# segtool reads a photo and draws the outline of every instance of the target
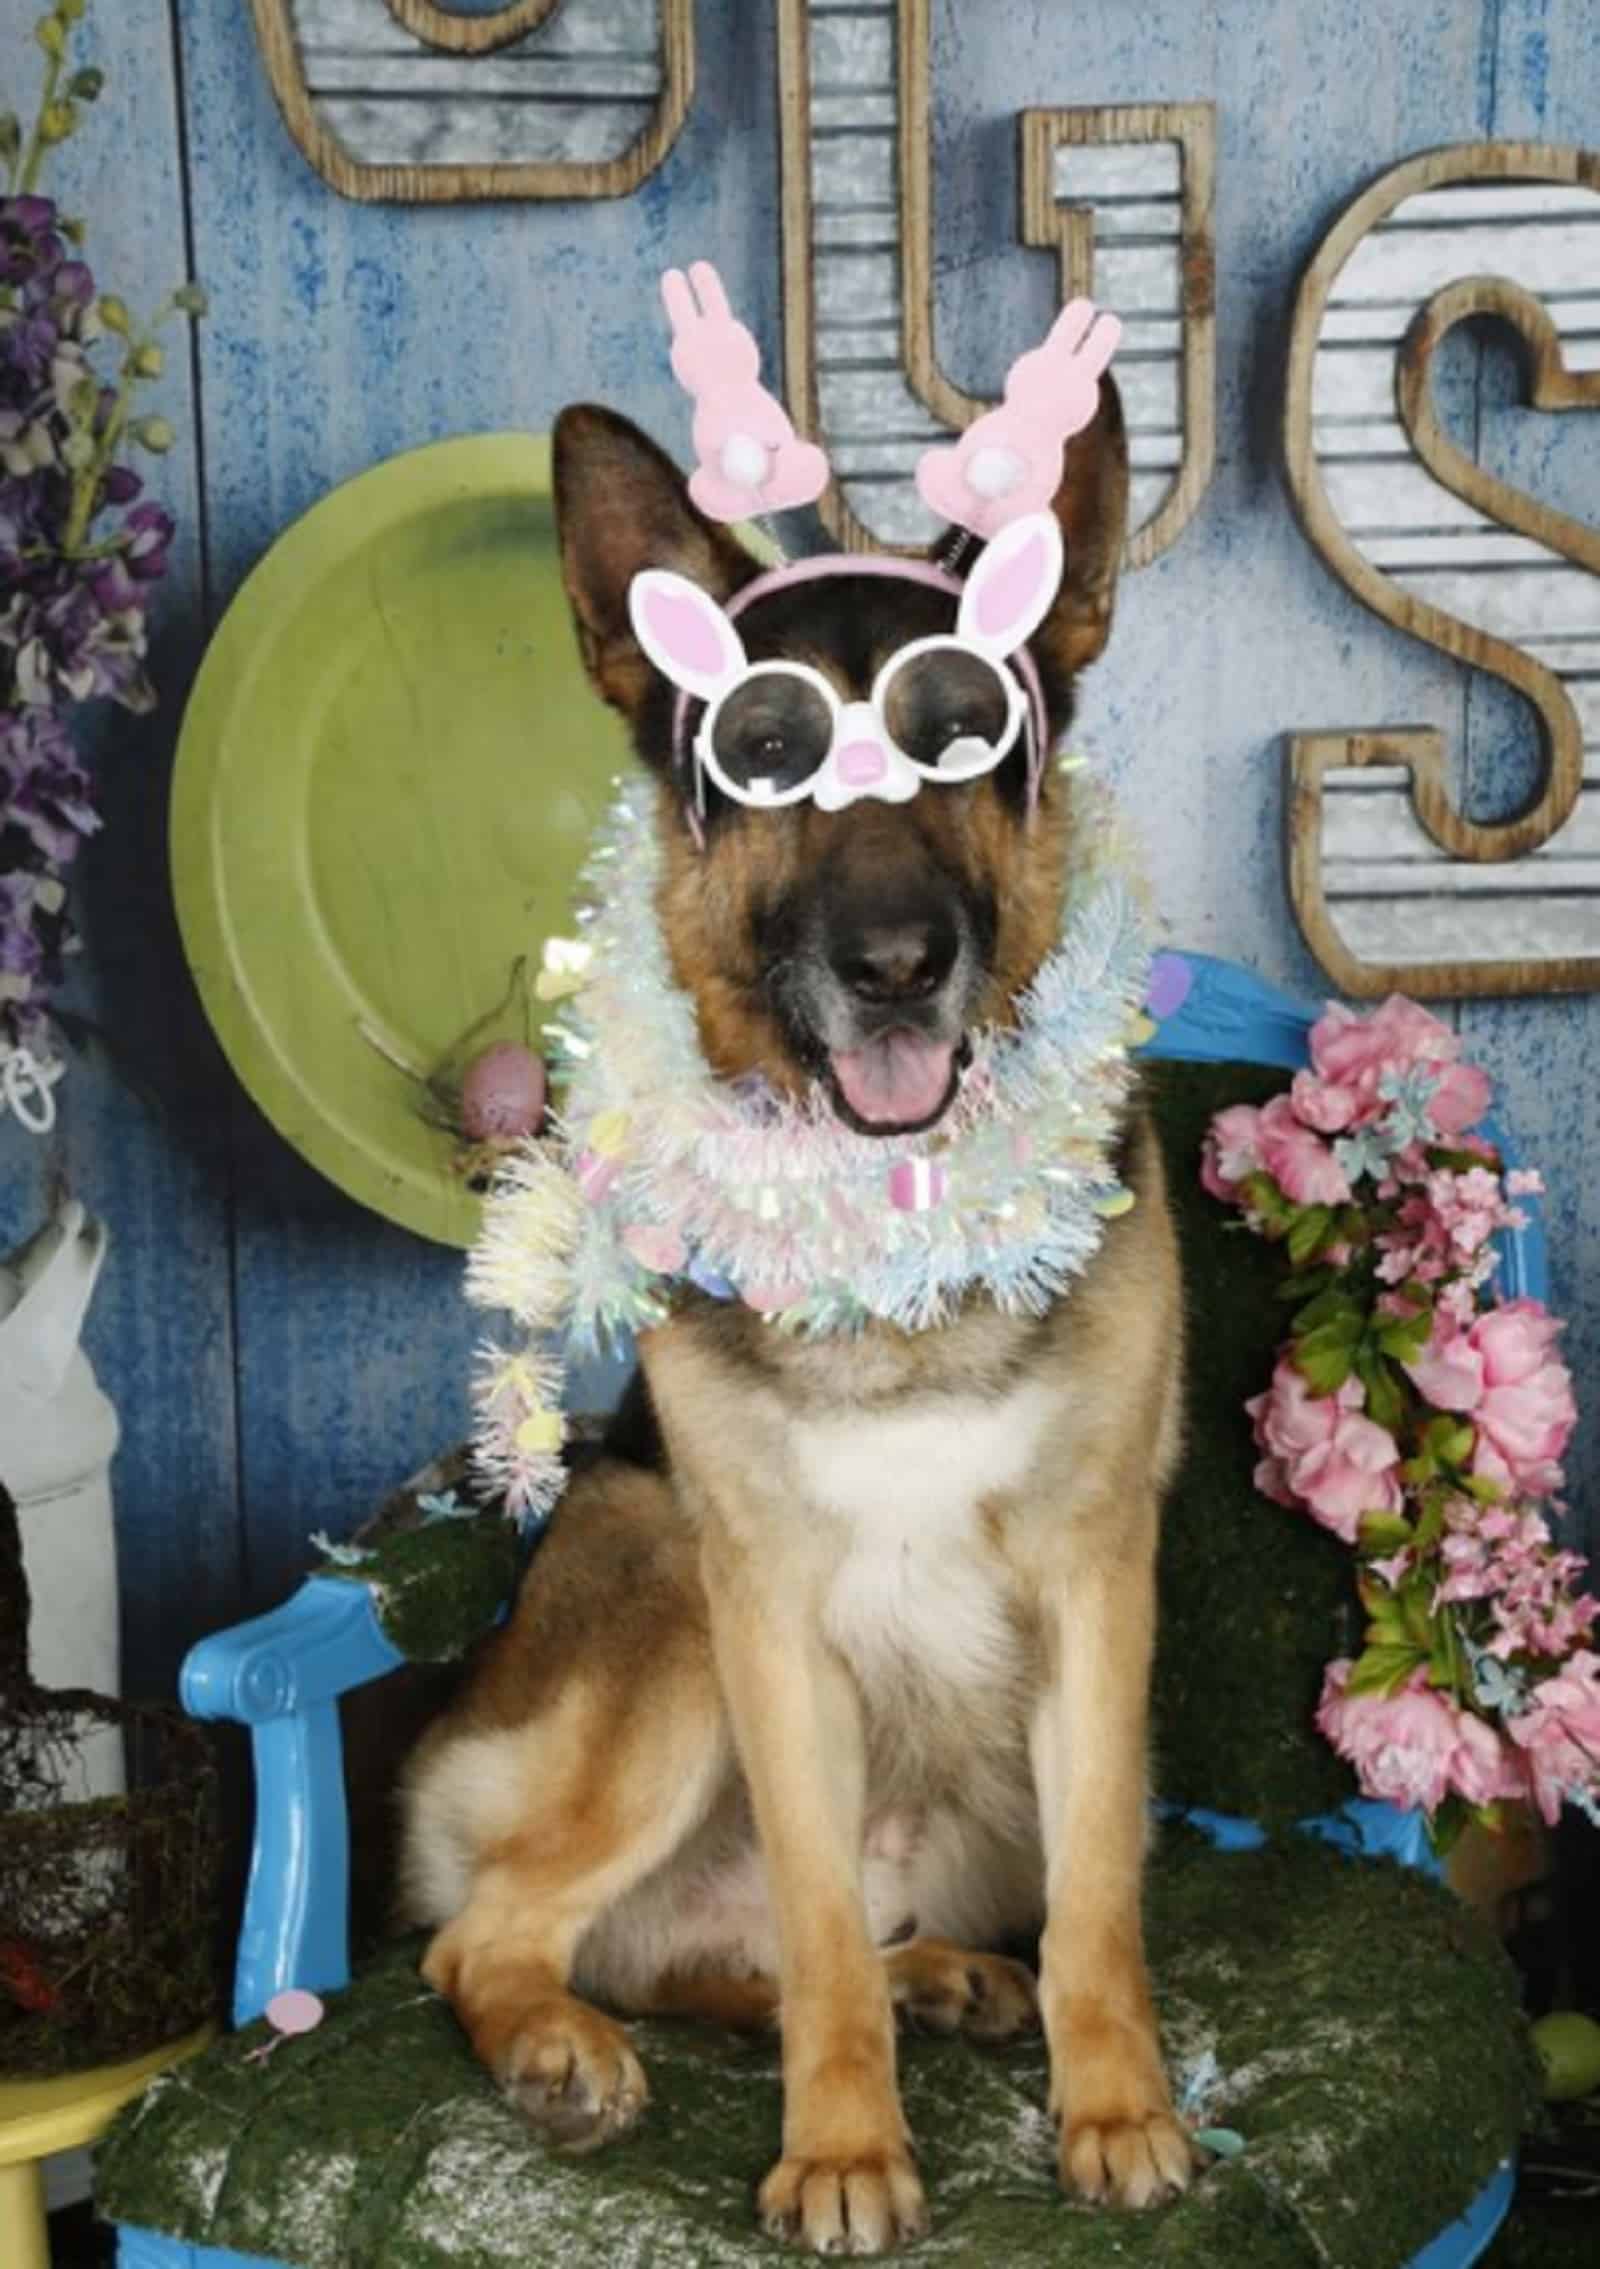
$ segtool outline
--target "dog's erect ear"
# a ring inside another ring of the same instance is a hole
[[[689,500],[685,480],[666,454],[625,418],[598,406],[578,405],[561,412],[553,434],[554,495],[563,571],[583,659],[598,693],[637,725],[654,676],[630,621],[629,592],[634,576],[648,568],[681,574],[715,599],[724,600],[761,569],[725,528],[706,519]]]
[[[1069,678],[1098,658],[1109,637],[1119,568],[1126,538],[1129,480],[1127,443],[1120,396],[1108,372],[1101,377],[1097,411],[1091,422],[1068,440],[1054,510],[1065,542],[1066,564],[1056,600],[1032,641],[1054,668]]]

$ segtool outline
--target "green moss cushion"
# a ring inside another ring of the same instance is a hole
[[[901,2076],[935,2226],[909,2258],[1010,2269],[1218,2269],[1396,2269],[1469,2201],[1515,2142],[1531,2079],[1508,1966],[1465,1911],[1419,1875],[1339,1858],[1307,1839],[1255,1853],[1219,1854],[1182,1829],[1167,1836],[1149,1879],[1149,1926],[1165,2039],[1179,2085],[1211,2056],[1218,2074],[1196,2110],[1246,2139],[1242,2157],[1214,2164],[1182,2202],[1147,2217],[1069,2206],[1055,2188],[1043,2049],[1037,2038],[997,2050],[917,2037],[904,2044]],[[753,2188],[776,2154],[781,2121],[777,2049],[682,2024],[635,2027],[654,2092],[641,2126],[600,2156],[573,2162],[546,2151],[477,2065],[446,2006],[419,1984],[412,1942],[388,1951],[349,1992],[332,1998],[323,2028],[250,2063],[265,2031],[256,2025],[158,2083],[114,2128],[99,2157],[98,2210],[113,2219],[308,2269],[703,2269],[785,2256],[754,2231]]]

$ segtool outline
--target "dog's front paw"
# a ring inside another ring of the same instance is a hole
[[[929,2223],[920,2181],[906,2154],[867,2154],[854,2159],[784,2156],[763,2182],[757,2202],[766,2234],[793,2242],[824,2255],[875,2255],[924,2233]]]
[[[649,2096],[644,2072],[625,2030],[614,2020],[572,1997],[562,1997],[529,2013],[499,2058],[499,2076],[510,2099],[553,2142],[574,2155],[594,2150],[625,2132],[638,2118]]]
[[[1021,1963],[990,1954],[968,1952],[938,1939],[916,1940],[892,1950],[884,1959],[894,2007],[915,2022],[941,2032],[964,2032],[978,2039],[1001,2040],[1038,2023],[1038,1993],[1032,1974]]]
[[[1086,2199],[1136,2209],[1148,2207],[1186,2189],[1193,2165],[1190,2143],[1165,2101],[1156,2106],[1124,2116],[1073,2116],[1062,2122],[1059,2163],[1062,2186]]]

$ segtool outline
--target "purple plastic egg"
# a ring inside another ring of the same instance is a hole
[[[542,1059],[525,1046],[508,1042],[492,1045],[471,1061],[462,1080],[460,1114],[463,1133],[473,1141],[510,1138],[537,1132],[546,1108],[546,1072]]]

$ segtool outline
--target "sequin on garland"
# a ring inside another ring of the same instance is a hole
[[[686,1286],[742,1299],[777,1327],[810,1336],[857,1331],[874,1318],[913,1332],[947,1322],[965,1293],[983,1288],[1006,1313],[1042,1313],[1094,1255],[1108,1219],[1132,1203],[1112,1164],[1150,962],[1142,909],[1103,796],[1070,781],[1081,853],[1066,893],[1061,937],[1020,1002],[1017,1026],[973,1034],[971,1062],[950,1113],[929,1133],[904,1139],[860,1136],[839,1122],[820,1087],[794,1103],[757,1080],[718,1082],[701,1058],[692,1001],[673,983],[653,910],[661,870],[651,787],[640,780],[622,787],[582,877],[582,955],[554,940],[564,980],[578,961],[582,980],[544,1032],[563,1108],[552,1133],[524,1144],[496,1181],[468,1267],[469,1298],[510,1314],[528,1337],[520,1348],[486,1342],[479,1350],[477,1473],[519,1519],[546,1515],[564,1486],[563,1358],[617,1344],[663,1320]]]

